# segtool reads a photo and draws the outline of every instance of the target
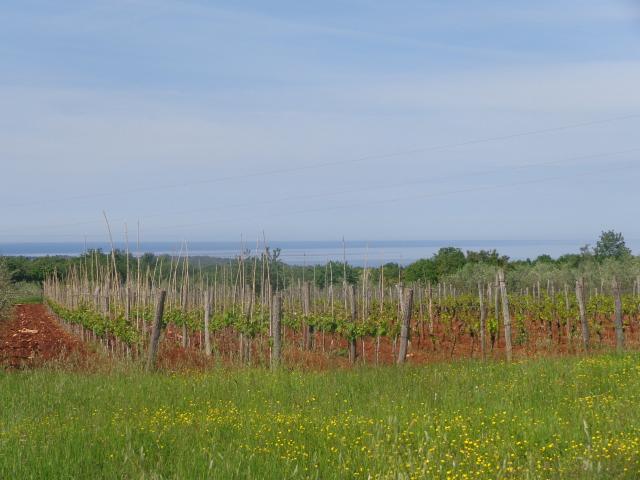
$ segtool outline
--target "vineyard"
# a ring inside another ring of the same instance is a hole
[[[187,355],[204,365],[217,362],[268,366],[281,363],[308,366],[327,366],[351,363],[376,364],[416,362],[457,357],[474,358],[507,358],[548,354],[564,354],[611,348],[624,349],[640,345],[640,288],[635,266],[616,261],[589,269],[576,270],[530,269],[525,271],[478,264],[449,276],[437,284],[402,281],[365,268],[360,278],[348,283],[345,263],[341,283],[336,282],[330,269],[324,268],[324,278],[299,279],[273,278],[277,271],[266,255],[250,257],[239,256],[234,263],[216,268],[212,276],[191,265],[187,258],[172,258],[170,266],[141,269],[139,259],[127,257],[125,273],[119,272],[114,255],[101,260],[96,253],[71,268],[65,275],[52,274],[44,281],[44,293],[48,306],[69,328],[83,339],[99,342],[110,354],[133,359],[147,359],[155,320],[164,351],[183,357]]]
[[[391,275],[385,267],[355,270],[345,262],[296,270],[277,263],[268,254],[244,257],[206,268],[184,257],[138,257],[94,252],[70,260],[67,270],[49,272],[43,283],[43,304],[17,303],[10,318],[0,324],[0,398],[0,478],[302,478],[577,479],[638,478],[640,437],[638,425],[640,321],[640,288],[636,258],[584,262],[579,266],[470,263],[432,282],[410,279],[406,271]]]
[[[270,254],[240,256],[222,264],[203,266],[182,256],[142,257],[95,251],[69,261],[66,270],[49,272],[43,283],[43,304],[17,304],[11,320],[0,323],[0,362],[9,368],[0,372],[2,411],[0,422],[0,476],[10,478],[104,477],[159,478],[302,478],[581,479],[638,478],[640,435],[638,424],[640,325],[640,283],[637,257],[585,259],[579,265],[471,262],[433,281],[410,278],[408,269],[390,275],[387,267],[355,269],[345,262],[294,269],[277,262]]]

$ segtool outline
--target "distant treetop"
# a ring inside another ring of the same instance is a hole
[[[595,257],[601,260],[609,258],[621,259],[630,256],[632,252],[626,245],[622,233],[619,233],[612,230],[602,232],[594,250]]]

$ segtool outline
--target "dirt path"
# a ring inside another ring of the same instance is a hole
[[[73,364],[84,361],[89,354],[86,347],[81,341],[65,331],[55,318],[50,315],[43,304],[30,304],[28,305],[17,305],[14,310],[12,319],[5,322],[0,322],[0,365],[9,368],[21,368],[38,366],[50,361],[68,361]]]

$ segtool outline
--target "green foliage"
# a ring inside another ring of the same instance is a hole
[[[423,284],[432,283],[436,283],[438,279],[438,274],[435,261],[432,259],[421,259],[407,266],[404,272],[405,274],[405,280],[412,282],[422,282]]]
[[[89,304],[82,304],[74,309],[70,309],[58,304],[48,298],[47,303],[53,312],[59,317],[70,323],[78,324],[93,332],[99,337],[113,336],[128,344],[132,344],[141,340],[140,335],[133,324],[127,321],[123,311],[116,311],[110,316],[106,316],[96,311]],[[151,318],[151,312],[149,308],[148,310],[140,313],[148,322]],[[135,310],[132,314],[132,318],[135,318]]]
[[[439,278],[445,275],[454,273],[463,267],[466,262],[464,254],[459,248],[449,247],[441,248],[433,258],[437,274]]]
[[[9,267],[9,258],[0,258],[0,318],[6,317],[12,304],[21,303],[38,303],[42,301],[42,292],[40,286],[34,283],[22,282],[14,282]]]
[[[601,260],[613,258],[616,259],[622,259],[631,255],[631,250],[626,246],[623,235],[612,230],[607,231],[603,231],[594,249],[594,253],[597,259]]]
[[[68,270],[69,266],[78,261],[78,259],[72,259],[68,257],[56,256],[49,256],[32,258],[24,257],[15,257],[11,256],[4,259],[7,268],[12,282],[42,282],[47,276],[57,272],[64,275]]]
[[[559,257],[556,261],[557,264],[561,266],[566,266],[573,269],[578,268],[583,258],[580,254],[566,254]]]
[[[12,298],[13,304],[29,304],[42,303],[43,299],[43,294],[41,284],[26,282],[11,283]]]
[[[535,260],[509,260],[509,256],[501,255],[495,250],[466,251],[466,255],[458,248],[450,247],[442,248],[430,258],[420,259],[404,267],[394,261],[368,270],[368,282],[377,284],[383,271],[387,285],[397,281],[418,282],[435,284],[461,272],[469,264],[476,265],[505,268],[510,279],[510,286],[525,287],[538,280],[546,281],[548,273],[555,279],[570,283],[574,281],[577,273],[593,281],[603,272],[602,265],[607,260],[616,260],[632,274],[640,275],[640,268],[637,257],[633,257],[623,241],[622,233],[603,232],[593,253],[587,245],[578,253],[566,254],[555,260],[550,255],[541,255]],[[317,287],[340,286],[345,282],[352,285],[362,283],[364,269],[337,261],[332,261],[322,265],[309,266],[289,265],[282,262],[280,249],[275,249],[253,258],[246,251],[243,260],[196,257],[185,263],[184,258],[176,265],[176,259],[168,255],[143,254],[140,260],[119,250],[114,252],[116,266],[120,280],[125,280],[128,262],[132,277],[136,277],[139,264],[141,276],[148,271],[154,273],[156,279],[167,281],[175,267],[177,278],[182,278],[186,267],[212,282],[232,284],[242,272],[245,278],[252,278],[254,265],[258,266],[258,274],[255,279],[256,293],[262,290],[262,276],[260,272],[263,267],[268,271],[272,289],[279,290],[285,289],[303,280],[314,281]],[[94,250],[77,257],[66,257],[56,256],[35,258],[19,257],[9,257],[5,260],[12,282],[42,282],[45,277],[56,271],[62,278],[75,266],[83,265],[91,278],[98,268],[103,271],[112,263],[111,253]]]
[[[466,256],[459,248],[448,247],[441,249],[429,259],[420,259],[406,267],[404,279],[411,282],[434,283],[445,280],[450,281],[457,273],[459,278],[468,273],[473,272],[488,271],[489,269],[495,273],[495,267],[508,265],[509,256],[500,255],[496,250],[467,251]],[[475,283],[486,275],[474,274],[471,283]]]
[[[11,288],[10,280],[10,276],[6,265],[2,259],[0,259],[0,320],[7,315],[11,302],[10,290]]]
[[[315,273],[316,285],[320,288],[324,288],[330,285],[342,285],[345,279],[348,284],[357,284],[360,278],[362,272],[361,268],[355,267],[348,264],[346,266],[343,262],[331,261],[326,264],[317,266]],[[313,269],[306,268],[306,279],[311,280],[314,275]],[[293,272],[303,267],[290,267]],[[300,278],[299,273],[296,278]]]
[[[452,284],[458,288],[468,292],[477,292],[479,283],[484,284],[494,281],[496,273],[496,267],[482,263],[467,263],[465,266],[453,274],[445,276],[440,280],[447,284]]]
[[[507,265],[509,261],[509,257],[505,255],[501,255],[494,249],[492,250],[481,250],[477,252],[475,251],[467,251],[466,256],[466,261],[470,263],[480,263],[493,266],[503,266]]]
[[[343,479],[350,478],[509,479],[636,479],[640,470],[640,413],[636,406],[640,395],[639,354],[533,360],[508,364],[493,362],[462,362],[402,368],[367,368],[321,372],[284,370],[273,373],[251,369],[185,374],[147,374],[138,369],[113,366],[110,371],[87,374],[52,370],[0,373],[0,431],[1,435],[0,478],[234,478]]]
[[[534,260],[534,263],[542,263],[553,264],[554,262],[553,258],[549,255],[548,254],[544,254],[539,256]]]

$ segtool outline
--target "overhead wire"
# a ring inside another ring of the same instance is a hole
[[[255,172],[170,184],[156,185],[106,192],[81,194],[63,197],[59,197],[40,202],[11,202],[0,205],[2,209],[30,206],[49,205],[53,202],[84,200],[94,198],[105,198],[152,191],[159,191],[201,185],[267,176],[284,174],[364,162],[372,160],[386,159],[419,153],[457,148],[491,142],[500,141],[535,135],[539,135],[632,119],[640,118],[640,113],[594,120],[501,135],[415,148],[380,154],[372,154],[354,158],[287,167]]]
[[[540,184],[553,181],[581,178],[597,174],[605,174],[640,168],[640,163],[635,162],[631,164],[626,164],[616,168],[611,166],[593,171],[582,172],[559,176],[552,176],[498,184],[474,187],[406,196],[356,203],[327,206],[309,209],[302,209],[285,212],[274,212],[268,215],[252,215],[243,217],[221,218],[210,219],[204,222],[164,225],[152,229],[149,231],[166,230],[173,230],[191,227],[206,226],[217,222],[262,219],[284,216],[305,214],[337,210],[341,210],[397,203],[411,200],[431,198],[444,196],[504,189],[526,185]],[[57,235],[59,236],[78,236],[71,235]],[[94,237],[101,235],[88,235]]]
[[[258,204],[263,205],[277,204],[286,202],[324,198],[328,198],[341,195],[386,189],[398,188],[415,185],[483,176],[544,166],[552,166],[577,161],[617,156],[640,151],[640,146],[635,148],[594,154],[575,156],[548,161],[531,163],[521,165],[497,167],[489,170],[480,170],[458,174],[424,178],[400,182],[372,185],[368,185],[364,187],[344,189],[344,190],[312,194],[296,195],[282,198],[223,205],[212,207],[169,212],[164,211],[139,216],[142,220],[160,216],[181,215],[219,211],[237,208],[252,208]],[[40,230],[57,229],[103,223],[100,219],[87,221],[45,226],[31,227]],[[0,232],[0,236],[5,236],[7,232]]]

